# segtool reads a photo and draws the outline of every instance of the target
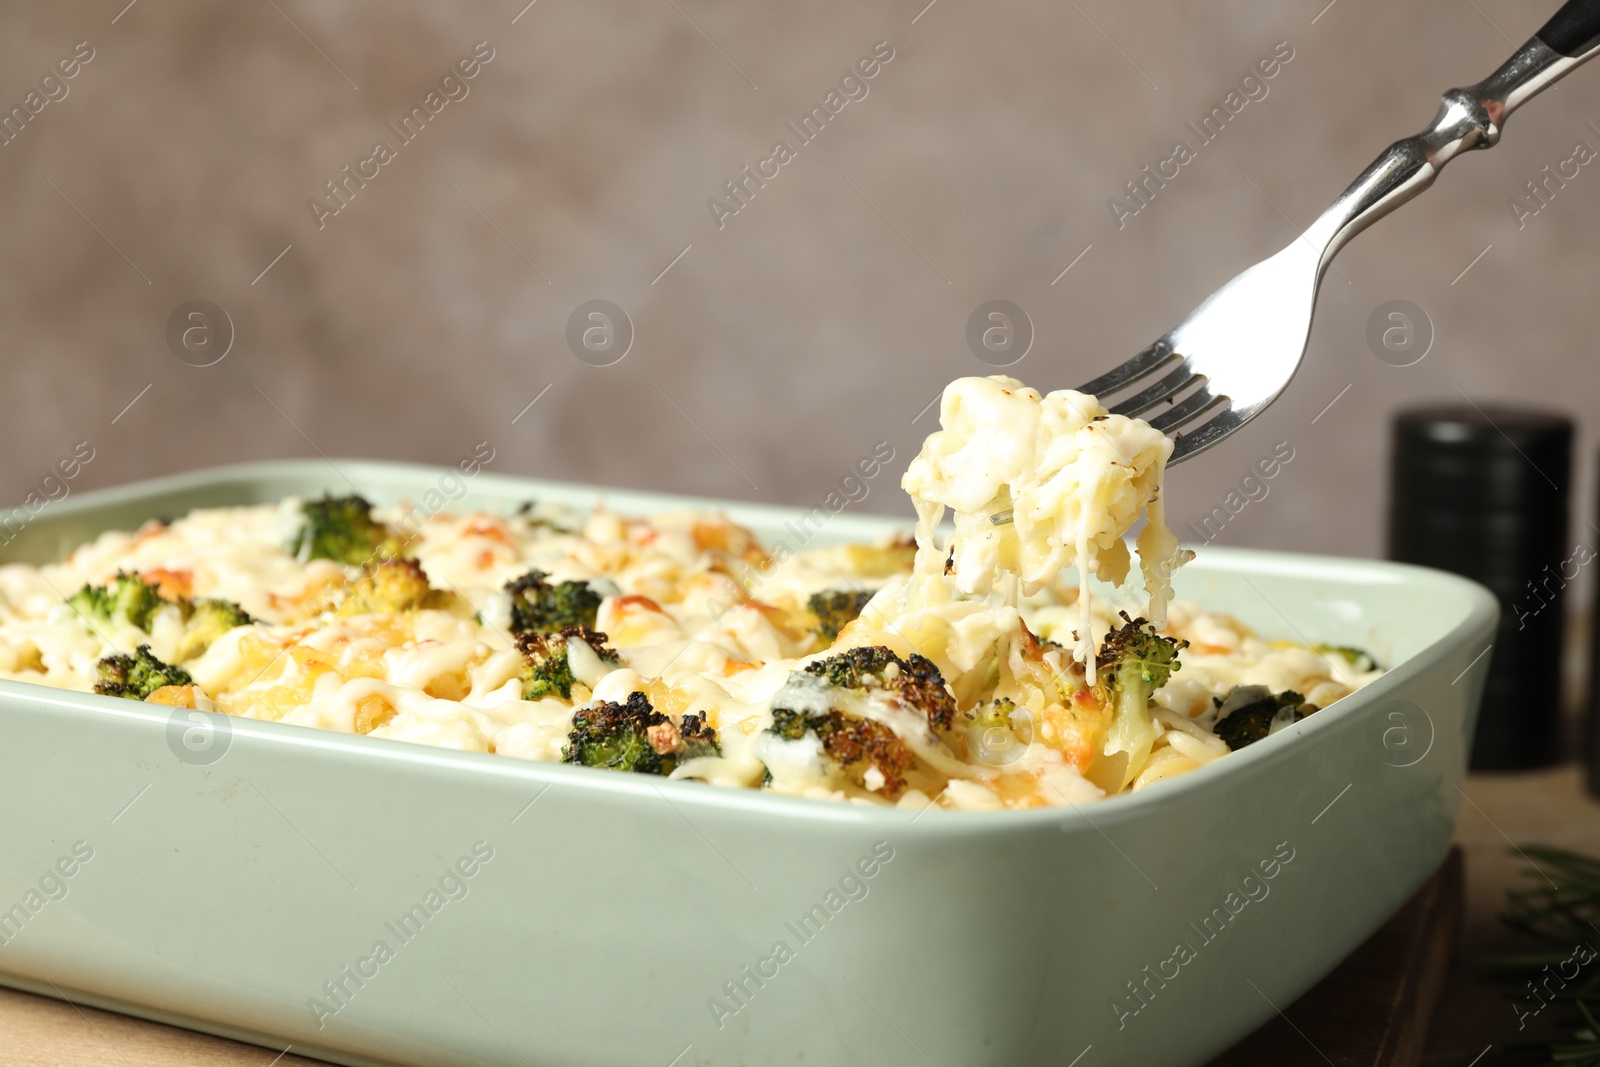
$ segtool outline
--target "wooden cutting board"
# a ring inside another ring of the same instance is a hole
[[[1461,849],[1455,846],[1433,879],[1397,914],[1333,972],[1271,1022],[1212,1062],[1212,1067],[1414,1067],[1422,1058],[1430,1024],[1444,988],[1463,912],[1464,870]]]
[[[1463,865],[1459,849],[1454,850],[1434,878],[1389,922],[1340,967],[1268,1025],[1213,1062],[1214,1067],[1416,1067],[1446,975],[1462,909]],[[320,1062],[171,1027],[0,988],[0,1067],[104,1067],[107,1063],[135,1067],[320,1067]]]

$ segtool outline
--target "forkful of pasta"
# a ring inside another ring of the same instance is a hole
[[[1483,82],[1446,92],[1435,119],[1422,133],[1393,143],[1289,246],[1238,275],[1209,297],[1183,321],[1137,355],[1078,389],[1088,399],[1124,396],[1106,407],[1111,414],[1138,418],[1165,407],[1147,422],[1175,440],[1167,465],[1180,463],[1221,442],[1266,409],[1286,388],[1304,357],[1319,286],[1335,255],[1358,233],[1430,187],[1443,167],[1462,152],[1497,145],[1506,119],[1513,111],[1600,51],[1600,0],[1570,0],[1534,36]],[[995,526],[1012,523],[1014,514],[1009,508],[990,516]]]

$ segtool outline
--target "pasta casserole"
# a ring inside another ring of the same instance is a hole
[[[420,512],[407,502],[375,507],[357,495],[209,509],[102,535],[52,564],[0,566],[0,677],[186,708],[465,750],[854,803],[979,810],[1074,804],[1144,787],[1199,768],[1323,708],[1377,676],[1378,666],[1364,651],[1266,640],[1235,619],[1171,597],[1172,574],[1188,557],[1166,525],[1160,492],[1171,441],[1141,421],[1110,414],[1093,397],[1065,391],[1042,395],[1007,377],[958,379],[945,392],[938,429],[903,477],[917,514],[914,537],[781,551],[719,513],[628,514],[532,501],[512,511]],[[1145,598],[1135,609],[1127,535],[1143,519],[1135,545]]]

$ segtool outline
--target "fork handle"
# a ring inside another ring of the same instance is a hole
[[[1473,86],[1447,91],[1432,125],[1417,135],[1394,143],[1365,171],[1305,233],[1305,238],[1323,249],[1319,271],[1325,271],[1332,258],[1351,238],[1431,185],[1442,168],[1460,152],[1491,147],[1499,141],[1506,116],[1600,51],[1600,0],[1569,0],[1540,31],[1489,77]]]
[[[1584,57],[1600,44],[1600,5],[1573,0],[1566,4],[1541,28],[1536,37],[1553,50],[1567,57]]]

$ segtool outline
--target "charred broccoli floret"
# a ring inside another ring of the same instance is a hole
[[[95,693],[141,701],[160,688],[171,685],[193,685],[193,678],[183,669],[163,662],[153,655],[148,645],[140,645],[133,656],[117,654],[103,658],[97,665],[97,679],[94,689]]]
[[[955,717],[955,703],[934,663],[915,653],[904,661],[884,646],[854,648],[812,663],[793,675],[773,699],[771,734],[792,742],[814,734],[826,755],[865,785],[868,771],[875,771],[882,781],[877,787],[892,797],[905,788],[907,772],[915,765],[915,754],[886,723],[859,714],[863,702],[884,701],[919,712],[933,729],[949,730]]]
[[[823,677],[832,685],[842,688],[862,688],[870,680],[883,674],[892,665],[898,666],[901,662],[893,651],[883,646],[865,646],[851,648],[830,657],[812,662],[803,669],[806,674]]]
[[[1269,735],[1275,725],[1291,724],[1318,710],[1316,706],[1306,703],[1302,695],[1291,690],[1275,694],[1264,685],[1234,686],[1225,696],[1213,699],[1219,715],[1213,731],[1235,751]]]
[[[907,705],[925,714],[930,726],[941,730],[950,728],[955,714],[955,703],[936,665],[916,652],[904,661],[883,645],[852,648],[823,660],[812,662],[804,668],[805,673],[823,678],[837,688],[855,690],[879,690],[891,694]]]
[[[200,598],[187,605],[189,613],[185,625],[185,631],[177,650],[177,658],[180,662],[189,660],[202,654],[222,635],[238,627],[250,625],[254,621],[237,603],[219,598]]]
[[[113,624],[132,625],[149,633],[155,612],[167,602],[161,597],[157,586],[147,582],[139,575],[119,571],[115,578],[106,586],[86,585],[69,599],[68,603],[91,624]]]
[[[873,594],[869,591],[831,590],[812,594],[807,603],[808,610],[819,620],[814,630],[825,641],[831,643],[848,624],[859,616],[862,610]]]
[[[505,590],[511,597],[511,629],[513,633],[550,633],[574,626],[594,627],[603,597],[583,581],[548,582],[549,574],[536,569],[505,584]]]
[[[1121,785],[1126,785],[1132,769],[1143,764],[1159,732],[1150,712],[1153,695],[1180,666],[1177,653],[1189,643],[1160,635],[1144,618],[1131,618],[1123,611],[1123,625],[1109,632],[1096,656],[1097,692],[1101,705],[1113,711],[1104,749],[1106,756],[1125,755]]]
[[[447,595],[432,588],[425,572],[417,561],[409,559],[389,559],[364,567],[359,577],[346,589],[337,609],[340,615],[377,614],[394,614],[442,605]]]
[[[576,679],[572,671],[570,660],[571,641],[576,640],[586,645],[603,663],[620,666],[620,656],[606,644],[607,635],[583,626],[573,626],[551,634],[524,632],[517,635],[517,646],[524,659],[522,675],[522,695],[524,700],[535,700],[552,696],[570,699]]]
[[[305,501],[302,505],[303,524],[290,544],[290,551],[298,560],[328,559],[345,565],[360,566],[379,560],[392,559],[402,555],[404,541],[380,521],[372,517],[372,504],[359,495],[334,497],[330,494],[318,500]]]
[[[654,710],[644,692],[632,692],[624,705],[608,701],[575,710],[568,745],[562,748],[563,762],[627,772],[669,776],[682,762],[699,757],[721,755],[715,730],[707,726],[704,714],[685,714],[677,724],[669,717]]]
[[[884,789],[890,796],[897,795],[904,787],[906,774],[915,764],[914,755],[889,727],[879,722],[855,717],[836,709],[820,713],[775,706],[770,732],[791,741],[798,741],[810,733],[817,736],[825,753],[845,769],[864,763],[882,775]]]
[[[1327,644],[1317,644],[1312,646],[1313,651],[1323,655],[1336,656],[1346,661],[1357,672],[1368,672],[1379,669],[1376,658],[1364,650],[1356,647]]]

